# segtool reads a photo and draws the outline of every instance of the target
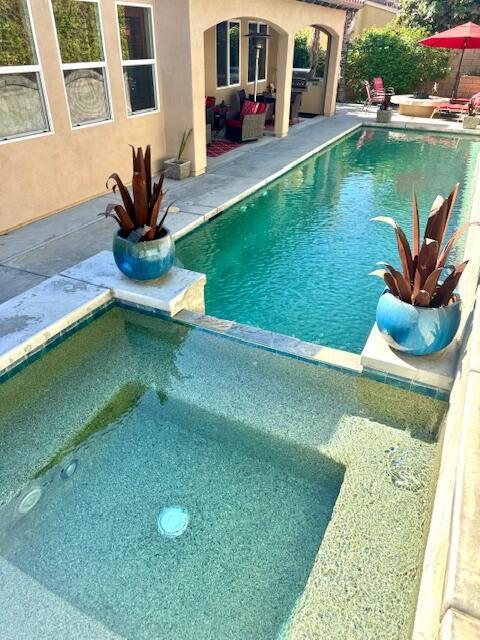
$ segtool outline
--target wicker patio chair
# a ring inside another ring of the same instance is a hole
[[[262,103],[252,103],[249,101],[244,102],[257,105],[257,113],[240,113],[233,118],[227,119],[226,124],[226,135],[227,139],[237,142],[244,142],[256,140],[262,137],[264,132],[265,127],[266,105]],[[241,108],[244,109],[245,105]]]

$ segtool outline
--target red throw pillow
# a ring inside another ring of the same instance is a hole
[[[257,114],[261,114],[265,112],[266,108],[266,104],[264,103],[259,103],[257,111]]]
[[[259,106],[259,103],[247,100],[244,100],[242,107],[241,114],[242,115],[247,115],[256,114]]]
[[[215,106],[216,101],[215,97],[209,96],[207,97],[206,98],[206,108],[209,109],[214,106]]]

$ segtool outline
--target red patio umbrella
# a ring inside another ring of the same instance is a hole
[[[464,53],[466,49],[476,49],[480,48],[480,26],[472,22],[467,23],[421,40],[420,44],[430,47],[437,48],[460,49],[462,52],[453,90],[452,99],[456,96],[460,79],[461,66],[463,61]]]

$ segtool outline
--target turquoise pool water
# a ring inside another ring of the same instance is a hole
[[[294,336],[304,340],[360,353],[374,321],[377,300],[382,288],[381,281],[368,275],[380,260],[398,264],[394,236],[390,227],[369,221],[373,216],[393,215],[409,235],[411,230],[411,187],[417,190],[424,225],[431,205],[437,194],[447,195],[457,180],[462,185],[461,196],[452,219],[451,228],[467,218],[473,170],[480,143],[467,139],[409,132],[362,129],[308,160],[278,180],[230,209],[177,243],[177,260],[186,267],[207,274],[206,311],[212,315]]]
[[[413,611],[423,543],[437,467],[436,431],[446,408],[443,402],[366,379],[306,363],[129,310],[113,308],[0,385],[0,598],[21,592],[13,613],[8,606],[0,618],[0,638],[30,637],[25,631],[41,619],[41,632],[31,637],[62,637],[53,611],[73,607],[79,617],[74,625],[79,636],[159,640],[265,640],[310,637],[338,640],[406,640]],[[174,540],[163,537],[156,526],[160,510],[172,504],[186,509],[190,518],[185,533]],[[104,631],[86,632],[93,621]],[[42,615],[38,611],[37,589],[41,589]]]

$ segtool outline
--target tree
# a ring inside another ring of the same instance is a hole
[[[316,28],[307,27],[297,32],[295,37],[293,68],[310,69],[309,78],[323,77],[325,66],[326,53],[320,44],[320,38],[321,30]]]
[[[311,45],[310,54],[310,58],[309,62],[310,66],[309,79],[312,79],[316,77],[319,60],[320,52],[320,39],[321,31],[319,27],[315,27]]]
[[[338,90],[338,99],[341,103],[346,101],[346,81],[345,77],[348,55],[349,49],[357,12],[357,10],[348,9],[346,13],[343,36],[342,45],[340,65],[340,70]]]
[[[480,4],[479,0],[402,0],[401,10],[399,15],[399,19],[402,24],[412,27],[422,27],[426,29],[428,35],[443,31],[462,24],[469,21],[475,22],[480,20]]]
[[[420,40],[426,36],[426,30],[419,28],[411,28],[399,25],[389,25],[382,28],[373,28],[365,30],[358,38],[354,39],[350,47],[346,69],[346,84],[358,98],[364,93],[360,81],[378,76],[383,77],[385,87],[393,86],[397,94],[411,93],[423,82],[433,82],[446,76],[448,69],[448,50],[429,48],[418,44]]]

